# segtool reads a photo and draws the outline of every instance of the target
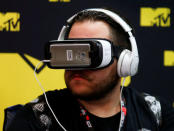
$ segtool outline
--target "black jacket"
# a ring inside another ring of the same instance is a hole
[[[159,112],[162,115],[156,117],[149,105],[149,104],[143,95],[139,93],[134,89],[126,87],[123,91],[124,96],[126,101],[127,113],[125,120],[124,125],[122,129],[124,131],[159,131],[157,130],[164,131],[174,131],[174,110],[172,106],[166,102],[160,99],[161,109]],[[14,119],[4,127],[4,130],[9,131],[45,131],[48,127],[49,131],[63,131],[59,125],[56,122],[53,116],[47,106],[45,102],[44,96],[41,96],[33,102],[27,104],[18,111]],[[80,114],[80,108],[78,103],[68,90],[69,89],[51,91],[47,92],[48,100],[51,106],[57,117],[63,126],[69,131],[87,131],[87,127],[84,122],[81,118],[79,114]],[[159,125],[157,122],[157,117],[161,117]],[[156,104],[153,100],[152,104]]]

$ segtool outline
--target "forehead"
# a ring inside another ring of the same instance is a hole
[[[84,20],[86,21],[76,22],[72,25],[72,26],[68,37],[71,38],[101,38],[110,39],[110,28],[109,24],[105,23],[107,22],[99,21],[94,21]]]

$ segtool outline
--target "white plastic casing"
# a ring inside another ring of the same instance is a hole
[[[111,51],[112,53],[111,45],[109,41],[103,40],[96,40],[98,41],[102,44],[103,52],[103,58],[101,63],[97,68],[105,67],[106,66],[111,62],[112,56]]]

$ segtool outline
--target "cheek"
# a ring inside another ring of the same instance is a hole
[[[115,79],[116,76],[117,78],[117,72],[116,65],[114,62],[113,64],[106,68],[102,69],[97,72],[96,73],[95,78],[96,76],[96,80],[101,81],[103,81]]]
[[[110,76],[108,75],[110,74],[109,71],[106,71],[102,69],[103,70],[101,70],[94,72],[92,76],[93,78],[92,84],[95,85],[97,85],[107,81]]]
[[[70,74],[72,74],[68,71],[65,71],[64,76],[65,82],[68,82],[69,80]]]
[[[97,71],[96,73],[96,77],[100,78],[100,79],[104,78],[102,79],[110,77],[117,74],[116,65],[114,62],[113,64],[106,68],[104,68],[102,69]],[[95,73],[94,74],[95,76]]]
[[[64,78],[66,81],[67,75],[67,71],[65,71],[64,74]]]

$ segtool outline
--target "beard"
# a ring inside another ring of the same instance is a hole
[[[66,85],[69,90],[73,95],[76,98],[82,100],[89,101],[98,100],[105,97],[111,92],[112,92],[115,87],[116,89],[116,85],[119,83],[120,77],[116,74],[118,73],[112,72],[112,74],[108,77],[102,81],[99,82],[87,88],[91,89],[90,90],[89,92],[87,91],[82,93],[78,93],[71,88],[70,80],[66,80],[65,78],[65,81]],[[82,77],[88,81],[88,82],[92,82],[92,79],[88,78],[85,74],[82,74],[81,77]],[[73,76],[73,73],[70,75]],[[78,83],[79,82],[75,83],[78,84]]]

